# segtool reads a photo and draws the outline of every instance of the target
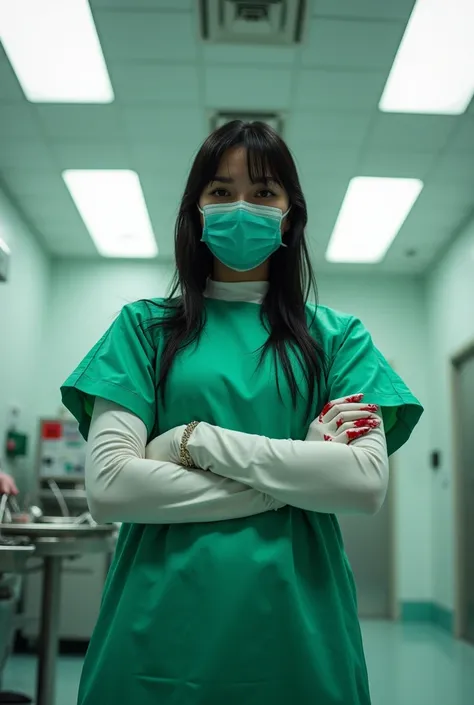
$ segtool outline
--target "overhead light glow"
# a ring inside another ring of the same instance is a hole
[[[77,103],[111,103],[114,99],[113,91],[88,0],[0,0],[0,39],[27,99],[32,102]]]
[[[379,105],[380,110],[387,112],[438,114],[463,114],[470,102],[474,92],[474,51],[473,46],[474,0],[417,0],[396,56]]]
[[[129,258],[150,258],[158,255],[158,249],[138,176],[135,172],[127,170],[68,170],[63,172],[63,177],[79,212],[100,254],[106,257]]]
[[[326,259],[331,262],[346,263],[376,263],[382,260],[395,238],[423,187],[422,180],[406,178],[361,177],[351,179],[326,252]]]

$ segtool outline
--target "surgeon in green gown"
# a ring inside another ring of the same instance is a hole
[[[370,334],[357,318],[314,303],[313,277],[305,239],[306,206],[293,159],[281,138],[268,125],[235,121],[217,130],[204,142],[191,168],[176,224],[176,280],[168,298],[130,302],[61,388],[64,405],[74,414],[87,441],[86,486],[91,511],[96,521],[121,523],[115,555],[105,587],[99,618],[87,653],[79,691],[78,705],[370,705],[370,694],[358,616],[355,586],[336,517],[339,512],[375,513],[382,504],[387,486],[388,457],[408,440],[424,409],[372,342]]]

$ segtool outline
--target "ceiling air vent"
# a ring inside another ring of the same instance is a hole
[[[272,45],[289,45],[301,42],[308,0],[199,0],[201,16],[201,31],[203,39],[216,43],[230,43]]]
[[[216,129],[229,122],[237,119],[246,122],[260,121],[269,124],[281,137],[283,129],[283,120],[278,114],[272,113],[231,112],[226,111],[214,114],[211,119],[211,131]]]

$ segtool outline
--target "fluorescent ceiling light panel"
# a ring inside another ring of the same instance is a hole
[[[356,177],[351,180],[334,228],[326,254],[326,259],[331,262],[358,263],[377,263],[383,259],[415,202],[423,186],[419,179],[400,178]]]
[[[68,170],[62,173],[64,180],[84,222],[100,254],[106,257],[129,258],[150,258],[158,255],[158,249],[138,176],[135,172],[127,170]]]
[[[463,114],[470,102],[474,92],[474,0],[417,0],[402,40],[379,104],[380,110],[387,112],[438,114]]]
[[[27,99],[33,102],[78,103],[110,103],[115,99],[88,0],[0,0],[0,39]]]

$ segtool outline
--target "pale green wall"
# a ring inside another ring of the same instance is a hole
[[[8,245],[11,251],[10,277],[8,282],[0,284],[0,464],[15,475],[21,490],[28,485],[27,472],[31,473],[34,454],[33,442],[37,434],[39,361],[42,348],[42,336],[45,323],[46,307],[51,266],[49,259],[0,189],[0,236]],[[31,437],[30,453],[26,461],[17,462],[14,466],[6,461],[4,454],[4,438],[12,403],[20,407],[19,428],[29,433]]]
[[[433,475],[433,576],[434,596],[436,601],[451,610],[455,603],[455,572],[454,553],[456,537],[454,513],[453,466],[453,439],[451,426],[452,408],[450,372],[450,358],[474,340],[474,220],[469,225],[430,274],[426,282],[427,313],[429,326],[429,346],[426,359],[430,374],[430,392],[429,403],[432,410],[430,428],[431,447],[441,450],[442,466],[439,472]]]
[[[41,391],[41,414],[56,414],[60,405],[59,386],[109,326],[125,304],[144,297],[157,297],[165,295],[173,272],[172,265],[159,265],[155,262],[100,262],[66,260],[55,261],[52,271],[49,308],[45,331],[44,364]]]

